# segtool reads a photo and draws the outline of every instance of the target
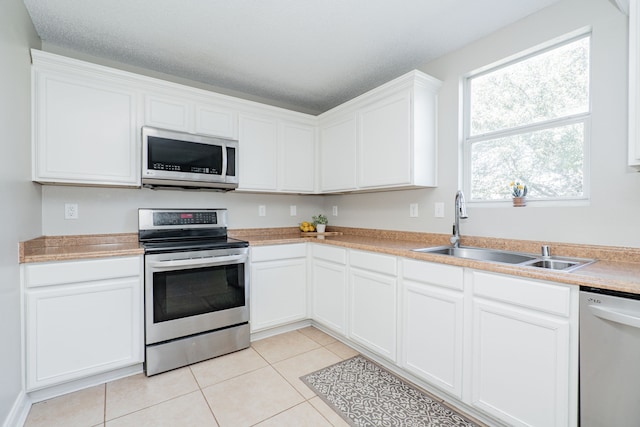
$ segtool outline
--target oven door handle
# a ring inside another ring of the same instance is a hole
[[[218,265],[235,263],[235,261],[242,261],[246,260],[247,256],[243,254],[243,255],[216,256],[214,257],[201,258],[178,260],[156,261],[149,262],[148,266],[155,269],[167,269],[179,267],[191,267],[195,268],[200,267],[205,267]]]

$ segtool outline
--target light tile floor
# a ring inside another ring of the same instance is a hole
[[[140,374],[34,404],[28,416],[25,427],[55,426],[74,427],[142,427],[146,426],[163,427],[258,426],[262,427],[347,426],[345,422],[304,384],[300,381],[299,377],[356,355],[356,351],[315,328],[310,327],[253,342],[251,348],[151,377]]]

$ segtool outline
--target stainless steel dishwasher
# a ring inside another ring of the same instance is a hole
[[[640,295],[582,287],[580,295],[580,427],[636,427],[640,426]]]

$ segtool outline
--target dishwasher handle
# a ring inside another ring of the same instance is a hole
[[[636,328],[640,328],[640,318],[629,314],[616,311],[609,308],[593,305],[588,305],[589,310],[591,311],[594,316],[607,320]]]

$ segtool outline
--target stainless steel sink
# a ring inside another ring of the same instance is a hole
[[[594,262],[594,260],[588,259],[557,257],[546,256],[542,257],[533,254],[529,254],[485,248],[475,247],[462,247],[440,246],[415,249],[412,250],[417,252],[444,255],[473,260],[494,262],[556,270],[565,271],[571,271]]]
[[[473,247],[459,247],[443,246],[441,247],[437,247],[414,249],[417,252],[447,255],[462,258],[483,261],[489,261],[513,264],[518,264],[535,260],[536,257],[513,252],[503,251],[485,248]]]

